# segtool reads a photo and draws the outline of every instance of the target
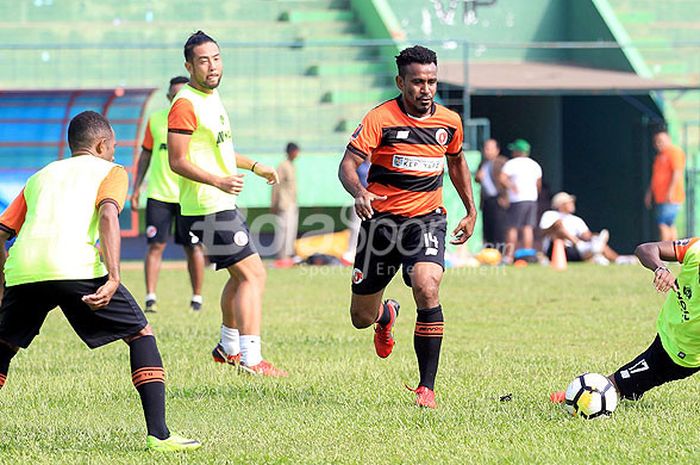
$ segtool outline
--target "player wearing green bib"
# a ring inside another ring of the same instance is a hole
[[[192,310],[199,311],[203,302],[201,294],[204,272],[204,257],[200,244],[193,244],[190,237],[181,235],[181,217],[179,201],[179,177],[170,168],[168,159],[167,142],[167,124],[169,108],[154,112],[149,119],[145,133],[131,200],[132,208],[138,208],[140,191],[143,180],[147,176],[146,232],[148,247],[145,262],[146,297],[145,302],[145,312],[155,312],[157,308],[156,287],[163,254],[170,232],[175,223],[175,243],[183,246],[187,259],[188,267],[193,293],[190,304]],[[169,103],[189,80],[186,76],[179,76],[171,79],[167,96]]]
[[[236,206],[236,197],[243,188],[243,175],[237,173],[238,168],[249,170],[273,184],[279,182],[275,170],[236,153],[234,149],[229,118],[216,89],[220,83],[223,67],[219,48],[216,42],[201,30],[189,37],[184,48],[185,66],[190,74],[190,82],[175,96],[168,118],[168,150],[171,169],[180,175],[180,202],[183,218],[183,234],[195,238],[204,245],[207,256],[217,269],[226,269],[230,276],[224,287],[221,298],[222,318],[221,337],[212,354],[215,361],[236,366],[245,372],[267,376],[287,376],[286,372],[276,368],[262,357],[260,343],[262,301],[266,278],[265,268],[251,240],[247,225]]]
[[[637,248],[636,254],[643,266],[654,272],[654,286],[657,291],[668,294],[657,321],[657,336],[647,350],[609,376],[621,398],[636,400],[642,397],[644,393],[653,388],[671,381],[687,378],[700,370],[700,260],[700,238],[640,244]],[[677,279],[663,262],[678,262],[682,265]],[[551,400],[558,403],[563,402],[565,397],[563,391],[551,394]]]
[[[68,127],[68,141],[72,158],[53,162],[30,177],[22,191],[0,218],[0,389],[5,383],[10,363],[20,347],[27,348],[38,334],[48,313],[58,306],[81,339],[92,349],[120,339],[129,345],[132,381],[140,396],[148,430],[147,447],[152,450],[169,451],[196,449],[201,444],[170,433],[165,420],[165,375],[160,355],[150,326],[128,290],[120,283],[119,264],[120,236],[118,215],[125,203],[128,184],[128,177],[124,168],[113,163],[115,135],[108,121],[96,112],[86,111],[73,118]],[[17,235],[8,257],[5,250],[5,241]],[[99,238],[103,261],[95,245]]]

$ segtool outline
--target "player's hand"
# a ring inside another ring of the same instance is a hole
[[[385,200],[388,198],[385,196],[378,196],[364,189],[356,195],[355,200],[355,210],[358,216],[363,220],[369,220],[373,216],[374,212],[372,208],[371,203],[376,200]]]
[[[138,191],[134,191],[134,192],[131,197],[130,202],[131,200],[131,207],[134,211],[135,210],[139,208],[139,197],[140,195]]]
[[[668,268],[661,266],[655,270],[654,275],[654,279],[653,284],[655,288],[658,292],[665,293],[671,289],[678,290],[678,287],[675,276],[673,274]]]
[[[83,296],[82,301],[88,305],[93,310],[98,310],[107,306],[111,300],[119,285],[118,281],[110,279],[93,294]]]
[[[237,195],[242,191],[244,183],[244,174],[237,174],[231,176],[218,178],[215,187],[227,193]]]
[[[279,178],[278,174],[274,168],[258,163],[255,165],[254,174],[255,174],[266,179],[268,185],[273,185],[279,183]]]
[[[452,233],[453,239],[449,242],[454,245],[460,245],[465,243],[472,235],[474,230],[476,219],[476,214],[471,214],[473,215],[468,215],[461,219],[459,223]]]

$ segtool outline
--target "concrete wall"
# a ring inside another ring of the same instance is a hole
[[[563,159],[563,188],[579,197],[578,206],[579,214],[588,222],[590,227],[595,230],[605,227],[611,230],[611,245],[629,253],[637,243],[654,238],[655,230],[651,222],[651,213],[643,207],[643,197],[648,182],[653,153],[649,143],[650,136],[644,115],[620,97],[602,97],[567,97],[563,99],[563,148],[565,155]],[[651,100],[646,98],[646,105],[652,105]],[[601,124],[601,115],[605,115],[605,122]]]
[[[543,167],[543,180],[551,189],[558,190],[562,185],[562,116],[561,97],[491,97],[479,96],[472,99],[472,116],[476,118],[482,117],[487,118],[491,121],[491,136],[500,142],[504,154],[508,153],[506,145],[517,138],[524,138],[532,144],[532,158],[538,162]]]
[[[561,40],[566,36],[565,0],[498,0],[494,6],[480,7],[477,11],[477,22],[466,26],[463,21],[463,7],[461,1],[453,18],[448,18],[437,11],[433,3],[427,0],[386,0],[394,11],[406,35],[408,41],[433,40],[439,41],[452,40],[467,40],[471,42],[520,42]],[[537,60],[550,61],[562,59],[563,54],[559,51],[493,48],[482,45],[474,47],[471,51],[473,58],[480,60]],[[462,59],[461,50],[453,48],[448,42],[439,52],[439,56],[444,59]],[[449,3],[442,1],[443,6]]]
[[[432,40],[442,42],[434,44],[442,59],[462,59],[464,55],[461,47],[447,41],[470,41],[469,58],[476,61],[508,60],[519,61],[570,62],[588,66],[627,71],[633,70],[628,57],[620,49],[575,50],[510,47],[495,44],[572,41],[616,41],[607,22],[616,18],[604,18],[594,0],[497,0],[493,6],[484,6],[477,9],[476,21],[470,24],[464,24],[462,1],[452,17],[448,18],[445,11],[447,2],[443,1],[443,13],[438,12],[433,3],[427,0],[385,0],[392,8],[406,34],[408,41]]]

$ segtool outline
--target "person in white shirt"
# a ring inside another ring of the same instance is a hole
[[[537,224],[537,203],[542,181],[542,170],[539,164],[530,158],[530,145],[525,139],[517,139],[507,146],[512,153],[512,158],[505,163],[500,175],[501,184],[507,189],[510,205],[506,213],[507,227],[506,241],[507,245],[504,259],[505,263],[511,263],[515,252],[519,233],[521,240],[522,249],[533,249],[534,228]]]
[[[628,262],[628,257],[619,255],[607,245],[609,233],[605,228],[597,234],[593,234],[583,219],[574,214],[576,207],[575,203],[576,197],[565,192],[559,192],[553,197],[551,202],[552,210],[544,212],[540,220],[539,226],[543,231],[545,238],[543,242],[543,248],[550,260],[552,255],[552,244],[554,239],[564,239],[566,257],[568,261],[580,261],[591,260],[600,264],[607,264],[611,261],[619,263]]]

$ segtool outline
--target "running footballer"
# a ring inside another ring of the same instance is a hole
[[[439,288],[443,273],[447,221],[442,199],[444,165],[467,211],[453,232],[452,244],[464,244],[472,234],[476,218],[469,169],[462,153],[463,131],[460,115],[433,101],[437,90],[437,58],[435,52],[420,45],[404,49],[396,58],[398,73],[395,81],[401,95],[379,105],[368,112],[353,134],[340,164],[339,177],[345,189],[354,197],[356,213],[362,219],[352,279],[351,321],[358,330],[375,324],[374,344],[377,355],[384,358],[389,356],[395,346],[392,331],[400,307],[397,301],[389,299],[382,302],[384,290],[401,267],[404,283],[412,288],[417,311],[414,342],[420,377],[415,393],[417,406],[435,408],[434,387],[443,336],[444,319],[439,297]],[[362,186],[356,169],[367,159],[371,161],[367,188]]]

